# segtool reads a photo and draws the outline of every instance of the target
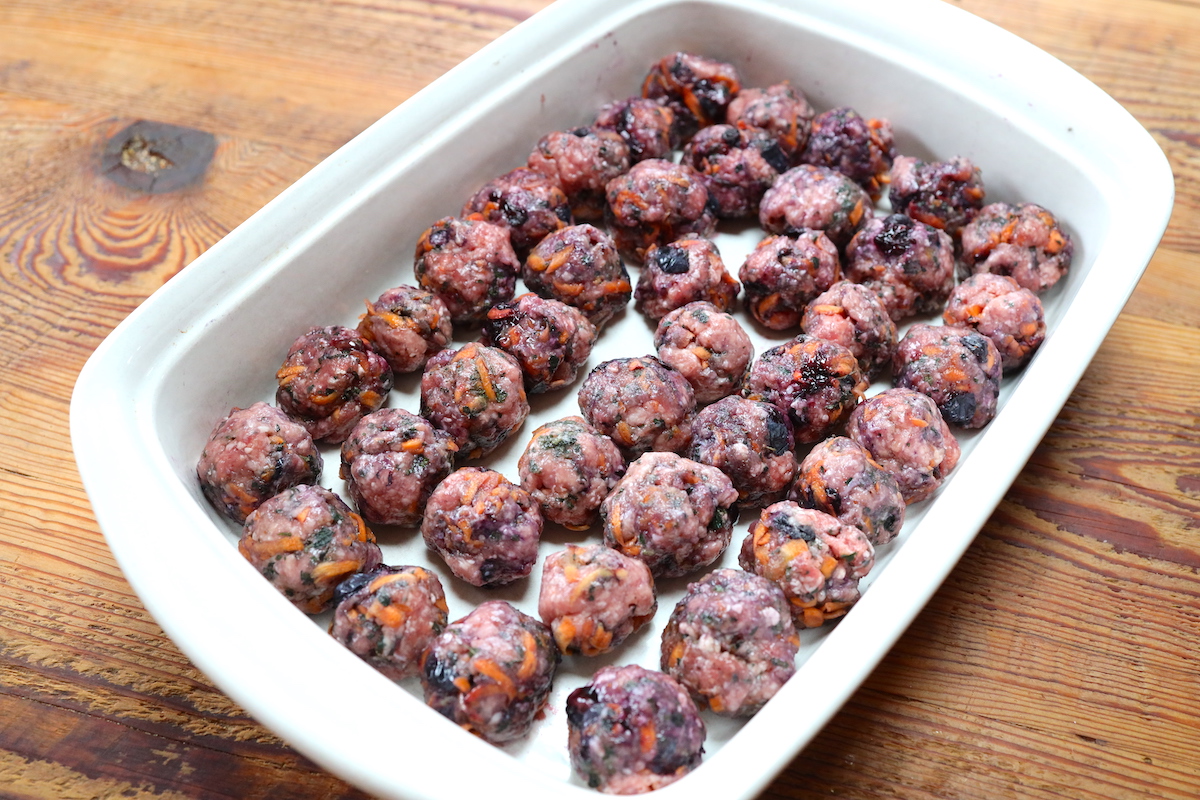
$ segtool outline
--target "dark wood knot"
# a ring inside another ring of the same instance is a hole
[[[164,193],[184,188],[199,182],[212,160],[216,146],[215,137],[210,133],[189,128],[150,121],[138,120],[107,141],[102,158],[102,172],[116,183],[127,188],[148,193]]]

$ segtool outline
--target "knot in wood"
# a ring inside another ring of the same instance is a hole
[[[182,189],[199,182],[212,160],[216,146],[215,137],[210,133],[189,128],[150,121],[140,120],[129,125],[106,142],[101,165],[103,174],[116,183],[127,188],[148,193],[162,193]]]

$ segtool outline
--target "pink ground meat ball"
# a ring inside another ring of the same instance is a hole
[[[539,140],[528,160],[528,167],[543,174],[563,190],[568,200],[574,218],[580,220],[600,220],[606,207],[605,188],[608,181],[626,172],[630,167],[630,154],[628,146],[620,135],[611,131],[582,127],[567,131],[558,131],[547,134]]]
[[[535,430],[519,461],[520,484],[539,504],[545,519],[575,530],[587,530],[596,521],[600,504],[624,474],[626,466],[623,456],[610,438],[596,431],[581,417],[573,416],[548,423]]]
[[[526,168],[517,168],[488,182],[465,203],[461,212],[462,217],[483,220],[506,227],[510,233],[512,246],[519,258],[524,259],[533,247],[547,235],[573,223],[570,205],[562,188],[541,172]]]
[[[945,324],[972,328],[990,339],[1000,352],[1003,372],[1016,371],[1028,361],[1044,340],[1046,331],[1043,305],[1037,296],[1006,276],[981,273],[969,277],[954,290],[943,316]]]
[[[607,233],[591,225],[583,224],[564,228],[549,235],[534,248],[525,263],[523,278],[528,288],[545,298],[558,300],[581,310],[598,329],[625,307],[633,293],[629,275],[612,239]]]
[[[605,544],[645,563],[656,576],[679,576],[712,564],[728,546],[737,514],[736,505],[738,494],[728,477],[715,468],[669,453],[646,453],[630,465],[625,475],[601,506]]]
[[[424,506],[433,489],[451,472],[458,446],[450,435],[437,429],[426,420],[403,409],[385,408],[368,415],[356,425],[342,446],[340,476],[345,482],[346,490],[364,518],[371,523],[415,527],[420,525]]]
[[[736,395],[724,398],[702,410],[696,416],[692,443],[686,452],[688,458],[718,468],[729,477],[739,495],[739,506],[760,507],[782,499],[794,476],[797,466],[791,425],[785,413],[772,404],[751,400]]]
[[[742,128],[732,125],[713,125],[700,130],[684,150],[682,160],[702,176],[717,216],[726,219],[736,219],[756,214],[763,194],[791,164],[773,135],[758,128]]]
[[[968,158],[956,157],[944,162],[940,161],[927,162],[908,156],[899,156],[894,161],[890,172],[889,199],[893,210],[925,224],[944,230],[953,237],[958,236],[963,226],[972,221],[982,206],[985,194],[980,171]]]
[[[654,343],[659,359],[682,374],[692,387],[698,404],[707,404],[738,391],[753,359],[753,345],[748,335],[733,316],[706,302],[693,302],[671,312],[661,319],[654,335]]]
[[[237,549],[264,577],[302,611],[311,614],[321,613],[331,605],[336,587],[353,574],[375,568],[383,558],[374,536],[359,517],[336,494],[319,486],[299,485],[285,490],[265,502],[247,517]]]
[[[898,331],[879,295],[862,285],[846,281],[840,281],[810,301],[802,313],[801,328],[806,334],[837,343],[847,348],[856,356],[864,376],[869,380],[889,368],[898,340]]]
[[[608,104],[601,108],[594,123],[595,128],[616,132],[626,143],[630,149],[631,164],[650,158],[670,158],[671,152],[678,143],[674,137],[674,113],[669,107],[639,96]]]
[[[197,465],[197,473],[202,491],[215,508],[239,524],[262,503],[287,488],[301,484],[316,484],[322,473],[323,459],[307,429],[273,406],[259,401],[246,409],[235,408],[215,426],[206,443]]]
[[[878,200],[883,184],[886,184],[895,153],[891,123],[885,119],[865,119],[850,107],[830,109],[813,118],[811,134],[799,161],[803,163],[835,169],[850,178],[865,189],[873,201]]]
[[[499,473],[486,468],[466,467],[457,470],[439,484],[428,500],[421,529],[425,544],[442,558],[455,576],[475,586],[491,587],[505,585],[528,575],[536,561],[543,523],[538,506],[524,489],[511,483]]]
[[[847,245],[844,271],[847,279],[867,286],[878,294],[892,319],[898,321],[917,314],[934,313],[942,308],[954,286],[954,244],[946,233],[899,214],[894,214],[884,218],[871,218]]]
[[[381,407],[393,385],[393,375],[386,361],[354,330],[339,326],[312,329],[294,342],[276,376],[279,387],[276,393],[276,402],[282,410],[305,427],[317,442],[340,443],[363,416]]]
[[[906,502],[911,503],[924,499],[934,492],[957,463],[960,453],[959,445],[930,397],[909,389],[893,388],[869,398],[856,409],[847,424],[847,436],[865,448],[873,459],[896,478]]]
[[[561,653],[589,656],[599,655],[613,650],[652,618],[657,608],[655,588],[650,569],[642,562],[603,545],[569,546],[565,549],[549,555],[544,561],[538,607],[540,617],[550,628]]]
[[[791,235],[810,229],[823,231],[838,248],[843,247],[870,216],[873,204],[867,193],[855,182],[835,170],[824,167],[803,164],[784,173],[764,195],[760,206],[759,219],[762,226],[769,233]]]
[[[776,235],[764,238],[747,257],[739,272],[739,277],[745,288],[746,307],[759,323],[772,330],[785,330],[799,325],[804,306],[820,293],[827,290],[843,276],[837,247],[822,231],[802,231],[792,236]]]
[[[605,189],[609,207],[605,218],[620,254],[640,265],[651,246],[667,244],[690,233],[709,237],[715,230],[715,213],[709,206],[708,192],[700,175],[690,167],[661,159],[647,159],[633,166],[629,172],[610,181]]]
[[[918,324],[912,326],[898,345],[893,365],[896,386],[917,390],[933,399],[946,422],[966,428],[978,428],[987,424],[995,415],[1001,375],[1000,355],[994,344],[986,337],[969,328]]]
[[[652,245],[646,253],[645,262],[634,293],[635,307],[649,319],[657,320],[674,310],[692,302],[705,301],[723,311],[731,309],[741,288],[739,283],[729,274],[714,243],[710,239],[688,236],[664,245]]]
[[[380,565],[371,571],[356,574],[340,584],[335,594],[335,611],[330,633],[339,642],[389,678],[397,681],[418,675],[421,654],[433,639],[442,632],[448,622],[448,610],[442,586],[436,575],[420,567]]]
[[[668,106],[675,113],[676,127],[681,141],[687,141],[698,129],[724,121],[727,106],[741,89],[740,76],[734,66],[703,55],[681,52],[676,52],[653,65],[643,81],[642,95]]]
[[[444,302],[431,292],[411,286],[402,285],[385,291],[375,303],[367,302],[367,312],[359,319],[358,332],[378,352],[386,359],[394,373],[403,374],[422,369],[428,358],[448,345],[452,336],[451,316]]]
[[[698,705],[723,716],[748,717],[756,713],[794,673],[799,638],[794,627],[789,602],[778,584],[760,576],[735,569],[720,569],[689,585],[685,595],[677,604],[662,634],[661,668],[687,688]]]
[[[905,516],[905,501],[896,478],[876,462],[862,446],[848,437],[831,437],[813,448],[800,465],[797,478],[788,498],[807,508],[819,510],[836,517],[844,524],[853,526],[862,531],[874,546],[885,544],[899,535]]]
[[[458,351],[444,350],[427,363],[421,382],[421,416],[454,437],[461,458],[479,458],[491,453],[522,425],[530,410],[524,387],[523,373],[517,361],[501,350],[470,342]]]
[[[743,569],[776,582],[790,602],[793,619],[798,626],[812,628],[845,614],[860,598],[859,581],[868,574],[874,563],[874,548],[863,532],[823,512],[803,508],[791,501],[784,501],[765,508],[752,526],[739,554],[739,562]]]
[[[597,336],[596,328],[583,313],[570,306],[555,300],[544,299],[532,293],[525,293],[511,302],[498,305],[488,311],[480,339],[483,344],[503,350],[517,361],[524,376],[528,393],[538,394],[563,388],[574,382],[579,368],[587,361]]]
[[[584,381],[578,393],[578,401],[583,417],[599,432],[609,437],[631,458],[651,450],[679,452],[688,446],[692,433],[692,418],[696,405],[693,391],[685,377],[652,356],[608,360],[594,368]]]
[[[505,227],[481,220],[447,217],[438,221],[421,235],[415,253],[414,272],[421,287],[437,295],[445,304],[455,325],[476,325],[491,306],[513,298],[520,265]]]
[[[1020,286],[1039,294],[1049,289],[1067,273],[1072,259],[1074,247],[1072,237],[1064,231],[1056,217],[1043,207],[1028,203],[1015,206],[1004,203],[994,203],[984,207],[972,222],[962,229],[962,265],[967,275],[985,272],[1012,277]]]
[[[727,110],[726,121],[732,125],[764,129],[774,136],[791,164],[796,164],[808,141],[815,112],[802,92],[784,81],[764,89],[754,88],[744,89],[731,101]]]

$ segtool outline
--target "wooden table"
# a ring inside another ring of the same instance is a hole
[[[4,0],[0,5],[0,530],[0,796],[48,798],[169,797],[355,797],[361,793],[314,766],[252,720],[206,681],[163,635],[126,584],[101,537],[76,474],[67,431],[68,403],[75,375],[102,338],[149,293],[342,143],[466,56],[548,3],[544,0],[492,0],[477,4],[447,0],[145,0]],[[1045,798],[1200,797],[1200,544],[1200,378],[1200,1],[1191,0],[961,0],[958,4],[1036,43],[1078,69],[1119,100],[1156,136],[1176,171],[1178,196],[1172,223],[1141,284],[1066,407],[958,568],[880,667],[816,740],[767,791],[764,797]],[[124,189],[104,176],[100,167],[106,140],[139,118],[213,133],[216,152],[201,184],[168,193]]]

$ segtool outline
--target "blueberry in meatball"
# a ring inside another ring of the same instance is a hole
[[[524,259],[535,245],[547,235],[573,223],[570,203],[562,188],[551,178],[539,171],[522,167],[513,170],[488,182],[466,201],[461,212],[461,217],[480,219],[505,227],[509,230],[512,246],[519,258]]]
[[[680,141],[687,141],[699,129],[723,121],[729,104],[741,89],[740,76],[733,65],[702,55],[677,51],[652,65],[642,84],[642,96],[655,100],[671,108],[675,115],[676,130]]]
[[[682,161],[692,167],[702,176],[717,217],[733,219],[756,215],[763,194],[790,166],[788,158],[773,135],[764,130],[724,124],[701,129],[684,149]]]
[[[946,422],[965,428],[978,428],[987,424],[995,415],[1001,374],[1000,354],[990,339],[969,328],[954,326],[917,324],[912,326],[898,344],[893,365],[896,386],[915,390],[932,397]]]
[[[822,231],[807,230],[791,235],[772,235],[763,239],[747,257],[738,274],[745,289],[745,303],[753,318],[770,330],[784,330],[796,327],[800,322],[805,305],[820,293],[828,289],[842,277],[841,264],[837,248]]]
[[[815,112],[803,93],[785,81],[765,88],[745,88],[729,104],[725,121],[731,125],[763,129],[775,137],[781,149],[791,165],[797,163],[809,139]]]
[[[685,454],[688,458],[719,469],[729,477],[738,493],[740,507],[761,507],[782,499],[793,479],[797,465],[794,453],[794,437],[788,416],[775,405],[734,395],[724,398],[703,409],[696,415],[692,442]]]
[[[840,107],[823,112],[813,119],[810,137],[800,158],[802,163],[831,168],[845,175],[865,189],[873,201],[879,198],[896,154],[890,122],[885,119],[865,119],[852,108]]]
[[[932,313],[942,308],[954,286],[954,255],[953,242],[945,232],[916,221],[901,214],[891,214],[887,218],[871,218],[847,245],[844,271],[847,279],[865,285],[877,293],[894,322],[914,315]]]

